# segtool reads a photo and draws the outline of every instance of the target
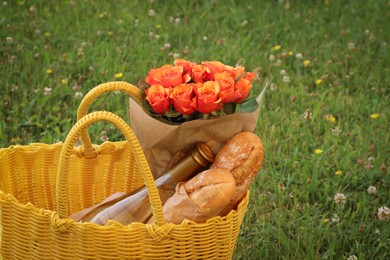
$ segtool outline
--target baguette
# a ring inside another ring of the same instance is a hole
[[[263,162],[264,156],[264,150],[262,141],[257,135],[251,132],[240,132],[231,138],[221,149],[217,154],[214,162],[210,168],[213,169],[220,168],[231,172],[236,182],[236,190],[229,203],[219,214],[221,216],[228,214],[230,210],[234,209],[237,205],[244,197],[251,184],[259,171]]]
[[[197,223],[204,223],[206,220],[219,214],[220,211],[229,204],[231,196],[235,193],[236,185],[235,180],[232,174],[228,171],[221,169],[209,169],[200,173],[185,183],[179,183],[176,188],[176,192],[172,197],[168,199],[163,208],[164,216],[165,220],[170,223],[179,224],[185,219],[191,220]]]

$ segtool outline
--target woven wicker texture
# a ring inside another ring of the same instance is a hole
[[[109,112],[93,112],[80,119],[70,132],[64,144],[32,144],[28,146],[15,146],[0,149],[0,259],[231,259],[233,254],[240,227],[246,212],[249,198],[249,192],[236,211],[232,211],[225,217],[215,217],[202,224],[186,221],[179,225],[164,223],[161,202],[150,171],[137,139],[128,125],[116,115]],[[70,214],[97,203],[116,191],[130,191],[145,184],[148,188],[155,222],[151,224],[134,223],[125,226],[113,221],[101,226],[91,223],[80,223],[66,217]],[[86,152],[84,146],[74,147],[77,138],[93,123],[101,120],[110,122],[123,132],[127,141],[117,142],[106,142],[101,145],[92,145],[93,149]]]

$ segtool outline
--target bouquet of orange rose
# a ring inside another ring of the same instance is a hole
[[[145,95],[141,105],[130,98],[130,116],[132,128],[141,144],[151,169],[156,178],[162,175],[169,166],[173,164],[175,160],[187,153],[189,148],[198,142],[205,142],[216,154],[226,141],[241,131],[255,131],[265,88],[259,95],[253,95],[252,83],[257,75],[253,72],[246,72],[244,67],[240,66],[232,67],[217,61],[204,61],[200,64],[182,59],[176,59],[173,65],[169,64],[150,70],[144,80],[146,84],[142,85]]]
[[[252,88],[252,82],[257,73],[246,72],[244,67],[240,66],[234,67],[225,65],[218,61],[205,61],[200,64],[182,59],[178,59],[174,61],[174,65],[165,65],[159,68],[150,70],[145,80],[147,84],[146,93],[146,102],[142,105],[156,118],[165,119],[172,123],[181,123],[199,118],[204,119],[219,117],[223,115],[235,113],[236,108],[236,104],[244,104],[249,109],[254,110],[258,104],[253,102],[253,99],[244,101],[248,96]]]

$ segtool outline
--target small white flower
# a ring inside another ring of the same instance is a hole
[[[3,3],[3,6],[7,6],[8,5],[7,1],[3,1],[2,5]]]
[[[349,42],[348,45],[348,49],[351,50],[355,50],[356,48],[355,44],[353,42]]]
[[[241,23],[241,27],[242,25],[243,27],[247,25],[249,23],[247,22],[249,21],[245,20]]]
[[[275,60],[275,56],[272,54],[271,54],[268,59],[270,60],[268,61],[272,61],[271,62]]]
[[[334,214],[331,220],[332,222],[336,223],[340,221],[339,217],[335,214]]]
[[[297,60],[301,60],[303,57],[302,53],[297,53],[295,56],[295,57]]]
[[[165,43],[163,46],[164,49],[167,49],[171,47],[170,43]]]
[[[156,40],[160,39],[160,35],[159,34],[155,34],[154,37]]]
[[[180,56],[180,54],[178,53],[174,53],[173,56],[174,59],[178,59]]]
[[[176,25],[180,24],[181,19],[180,18],[176,18],[174,22],[175,22]]]
[[[385,206],[384,206],[380,208],[379,208],[377,212],[377,217],[378,215],[379,220],[384,221],[388,220],[390,217],[390,209]]]
[[[370,34],[370,30],[369,29],[365,29],[364,34],[365,36],[369,36]]]
[[[148,16],[152,17],[156,15],[156,12],[152,9],[151,8],[148,12]]]
[[[358,259],[355,255],[352,255],[348,256],[347,260],[358,260]]]
[[[272,83],[270,87],[270,89],[271,91],[275,91],[278,87],[276,83]]]
[[[288,76],[283,76],[283,79],[282,79],[284,83],[288,84],[289,82],[290,84],[290,77]]]
[[[280,71],[280,75],[284,76],[284,75],[288,74],[285,72],[287,71],[283,69],[283,70]]]
[[[107,133],[104,129],[104,131],[102,131],[101,135],[100,140],[104,141],[108,141],[109,139],[107,135]]]
[[[346,199],[347,199],[345,195],[341,193],[337,193],[334,197],[335,198],[333,198],[336,204],[344,204],[346,203]]]
[[[208,40],[208,37],[207,36],[203,36],[203,40],[206,41]]]
[[[13,42],[13,38],[9,36],[7,37],[6,38],[6,42],[7,44],[11,44]]]
[[[148,34],[150,39],[151,38],[155,35],[154,34],[153,32],[149,32]]]
[[[339,135],[342,131],[343,130],[339,129],[337,127],[333,129],[331,129],[331,134],[334,135]]]
[[[367,193],[371,195],[375,195],[377,192],[377,190],[375,186],[369,186],[367,189]]]
[[[75,92],[75,98],[78,99],[79,99],[83,97],[83,93],[78,91],[79,92]]]
[[[44,95],[46,96],[50,96],[52,92],[52,88],[46,87],[44,89]]]
[[[174,22],[174,17],[170,16],[169,18],[169,22],[172,23]]]

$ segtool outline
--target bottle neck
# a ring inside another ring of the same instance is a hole
[[[190,152],[187,156],[186,156],[179,162],[171,168],[168,172],[171,177],[176,183],[190,179],[193,175],[208,167],[214,160],[214,156],[210,148],[206,145],[202,143],[198,143]]]

